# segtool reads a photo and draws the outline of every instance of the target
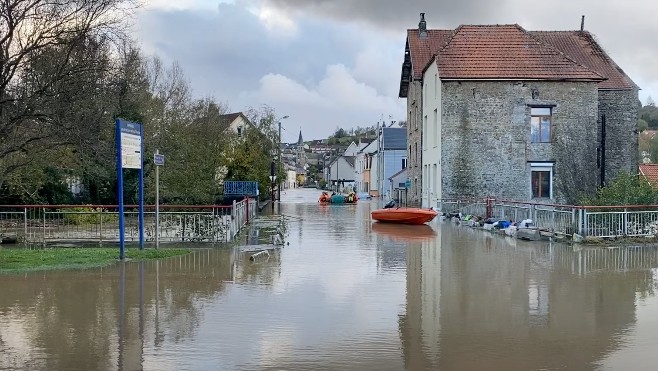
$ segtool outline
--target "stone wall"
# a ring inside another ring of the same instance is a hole
[[[601,139],[603,118],[605,114],[605,174],[604,179],[605,183],[609,183],[621,172],[638,173],[638,112],[641,105],[636,88],[631,90],[599,90],[599,140]]]
[[[443,189],[442,198],[492,196],[503,199],[532,200],[530,162],[553,162],[553,200],[535,200],[572,203],[581,192],[593,191],[597,185],[597,138],[598,92],[595,82],[504,82],[487,81],[483,82],[442,82],[442,181]],[[530,106],[552,106],[552,143],[530,143]]]
[[[410,81],[407,99],[407,132],[408,136],[407,141],[407,173],[412,182],[412,186],[409,191],[408,200],[410,204],[418,205],[420,203],[422,179],[422,82],[420,81]]]

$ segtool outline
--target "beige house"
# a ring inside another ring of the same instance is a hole
[[[241,137],[248,126],[255,127],[242,112],[237,112],[233,113],[225,114],[220,116],[221,124],[226,125],[227,129],[232,131]]]

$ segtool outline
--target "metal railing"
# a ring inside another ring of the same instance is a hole
[[[0,234],[5,238],[11,236],[24,243],[74,242],[90,242],[107,243],[119,241],[118,209],[117,205],[0,205]],[[228,206],[216,205],[161,205],[159,214],[160,220],[158,234],[160,242],[230,242],[257,213],[257,201],[253,199],[245,199]],[[127,205],[124,209],[124,237],[127,242],[139,242],[138,210],[136,205]],[[146,242],[155,241],[156,232],[155,209],[154,205],[145,205],[144,218],[144,236]]]
[[[447,213],[461,213],[465,215],[488,216],[504,220],[519,221],[526,219],[531,219],[536,227],[559,234],[570,235],[576,233],[585,236],[608,238],[627,237],[658,237],[658,205],[593,206],[581,206],[535,203],[487,198],[483,199],[441,200],[437,203],[438,210]]]

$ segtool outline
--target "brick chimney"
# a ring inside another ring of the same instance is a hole
[[[420,38],[427,38],[428,34],[427,33],[427,28],[425,18],[425,13],[420,13],[420,20],[418,28]]]

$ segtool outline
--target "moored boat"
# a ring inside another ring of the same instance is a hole
[[[438,214],[434,209],[427,209],[404,207],[406,208],[386,208],[372,211],[371,213],[372,219],[376,220],[380,222],[406,224],[424,224],[434,219]]]
[[[323,203],[333,203],[337,204],[348,203],[356,203],[358,200],[356,193],[352,192],[347,195],[339,194],[335,194],[330,195],[326,192],[323,192],[318,201],[318,202]]]

